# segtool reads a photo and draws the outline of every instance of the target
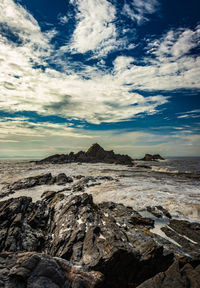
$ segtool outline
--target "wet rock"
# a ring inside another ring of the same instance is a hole
[[[136,217],[131,217],[131,219],[130,220],[133,225],[137,225],[148,226],[154,227],[154,220],[153,220],[149,218],[144,218],[140,216],[134,216]]]
[[[45,199],[45,201],[49,203],[55,196],[58,192],[56,191],[46,191],[41,195],[41,199]]]
[[[139,168],[151,169],[151,166],[145,165],[137,165],[138,169]]]
[[[35,253],[23,253],[19,254],[15,253],[5,253],[0,255],[0,287],[9,288],[23,288],[27,287],[34,288],[51,288],[92,288],[99,287],[99,285],[102,281],[103,277],[101,273],[93,271],[89,272],[79,267],[74,266],[67,261],[62,259],[56,258],[51,257],[47,255]]]
[[[55,178],[55,183],[58,185],[65,185],[67,183],[71,183],[73,182],[73,178],[68,176],[68,178],[65,173],[62,173],[58,174]]]
[[[112,151],[114,150],[108,151],[104,150],[99,144],[95,143],[89,148],[87,152],[80,151],[77,153],[71,152],[68,154],[61,154],[63,155],[56,154],[36,162],[37,164],[46,163],[60,164],[74,162],[81,164],[79,163],[97,163],[99,162],[112,164],[112,163],[124,165],[133,165],[133,159],[127,155],[116,154]]]
[[[106,181],[113,181],[114,179],[112,177],[108,176],[96,176],[98,177],[86,176],[88,177],[81,176],[76,179],[81,179],[75,183],[72,187],[72,190],[75,192],[85,191],[86,186],[87,187],[90,187],[98,185],[101,185],[103,179],[104,183]],[[116,182],[116,179],[115,180]]]
[[[6,188],[10,191],[14,190],[14,191],[22,189],[26,189],[34,187],[40,185],[50,185],[54,183],[55,181],[54,177],[50,174],[52,173],[46,173],[48,174],[34,176],[21,179],[7,186]]]
[[[169,226],[178,233],[185,236],[194,241],[200,245],[200,224],[198,223],[186,221],[173,219],[171,220],[170,221]]]
[[[165,216],[170,219],[173,217],[171,215],[166,209],[159,205],[160,206],[156,206],[156,208],[162,212],[164,216]]]
[[[170,214],[166,209],[161,206],[154,206],[156,207],[147,206],[146,208],[148,212],[155,216],[155,217],[160,218],[164,218],[166,217],[170,219],[172,218]]]
[[[186,221],[173,219],[169,222],[168,226],[162,228],[162,230],[166,235],[174,240],[179,244],[180,244],[185,251],[189,251],[189,252],[193,251],[194,254],[200,252],[200,224],[198,223],[193,223]]]
[[[143,161],[154,161],[159,160],[163,160],[165,159],[158,154],[153,155],[149,154],[145,154],[144,158],[140,159]]]
[[[194,265],[194,268],[191,264],[187,263],[183,265],[183,264],[176,260],[168,269],[167,271],[159,273],[154,277],[153,278],[146,281],[137,287],[140,288],[176,288],[197,288],[199,287],[200,279],[200,265]]]
[[[61,185],[65,185],[68,183],[72,183],[74,178],[67,176],[63,173],[58,174],[56,177],[53,177],[51,173],[46,173],[48,174],[34,176],[21,179],[11,184],[7,184],[7,185],[3,187],[2,192],[0,196],[0,198],[2,198],[11,194],[14,194],[16,190],[27,189],[42,185],[50,185],[54,184]]]

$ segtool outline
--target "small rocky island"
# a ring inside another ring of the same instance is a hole
[[[152,154],[145,154],[144,158],[140,159],[143,161],[153,161],[164,160],[164,158],[158,154],[150,155]]]
[[[2,197],[9,196],[9,199],[0,201],[0,287],[9,288],[126,288],[134,287],[143,288],[198,288],[200,281],[200,224],[183,220],[174,219],[168,211],[161,206],[148,206],[142,213],[122,204],[106,201],[99,203],[94,202],[92,195],[85,193],[85,188],[91,185],[97,184],[101,181],[113,181],[113,177],[100,175],[96,176],[88,176],[78,175],[74,176],[61,173],[54,175],[47,173],[19,179],[5,186],[2,193]],[[132,164],[132,160],[129,156],[116,154],[112,151],[106,151],[96,143],[86,152],[81,152],[64,155],[55,155],[36,162],[41,166],[50,163],[67,163],[71,161],[90,163],[104,162],[111,163]],[[23,196],[11,198],[16,192],[24,189],[28,190],[34,187],[35,191],[45,184],[49,188],[42,194],[41,200],[35,201],[30,197]],[[54,185],[59,185],[67,187],[58,191],[49,190]]]
[[[127,155],[115,154],[113,150],[109,151],[104,150],[99,144],[95,143],[85,152],[84,151],[80,151],[77,153],[71,152],[68,154],[59,154],[53,155],[44,159],[36,162],[39,164],[46,163],[61,164],[74,162],[87,163],[97,163],[99,162],[111,164],[131,165],[133,164],[133,160],[131,157]]]

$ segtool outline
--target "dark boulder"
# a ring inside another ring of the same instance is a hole
[[[67,177],[65,173],[62,173],[58,174],[55,178],[55,183],[58,185],[65,185],[67,183],[71,183],[73,182],[73,178],[68,176]]]

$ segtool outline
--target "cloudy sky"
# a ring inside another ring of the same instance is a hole
[[[106,149],[112,149],[120,153],[127,153],[138,158],[145,153],[160,153],[165,156],[200,156],[200,22],[199,14],[200,6],[199,0],[58,0],[0,0],[0,157],[41,157],[57,153],[66,153],[85,149],[96,141]]]

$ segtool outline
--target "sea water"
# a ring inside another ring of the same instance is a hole
[[[142,211],[148,206],[154,206],[161,205],[171,213],[173,217],[180,219],[186,219],[192,221],[196,221],[200,222],[200,158],[170,158],[166,160],[157,162],[153,161],[151,162],[135,160],[133,168],[122,165],[107,164],[101,163],[92,164],[88,163],[50,164],[36,164],[30,160],[10,159],[4,159],[0,160],[0,194],[5,186],[18,180],[27,177],[40,175],[46,173],[52,173],[53,177],[60,173],[64,173],[68,176],[75,176],[79,175],[96,177],[99,176],[110,176],[114,179],[110,181],[105,180],[97,181],[97,185],[89,185],[85,188],[85,192],[92,194],[95,202],[110,201],[121,203],[125,205],[133,207],[136,211]],[[67,187],[58,185],[44,185],[42,186],[37,186],[33,188],[20,190],[15,193],[0,199],[2,201],[12,197],[27,196],[32,197],[33,201],[40,200],[43,192],[48,191],[58,191]],[[67,184],[69,189],[71,184]]]

